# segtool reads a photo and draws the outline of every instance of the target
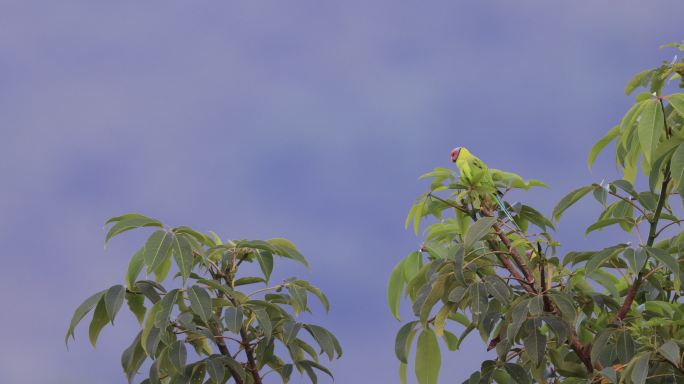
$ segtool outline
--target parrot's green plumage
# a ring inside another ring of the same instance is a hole
[[[476,192],[477,196],[486,203],[492,200],[496,201],[499,207],[506,215],[509,220],[515,224],[511,215],[497,194],[497,190],[488,167],[482,160],[475,156],[466,148],[460,147],[454,149],[451,153],[451,161],[455,162],[461,173],[461,180]]]

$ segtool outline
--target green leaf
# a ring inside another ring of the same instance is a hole
[[[527,370],[518,364],[510,363],[505,363],[504,368],[511,377],[515,382],[517,384],[532,384],[531,378],[527,372]]]
[[[481,239],[488,234],[491,228],[495,223],[497,219],[493,217],[483,217],[471,225],[467,232],[465,236],[464,243],[464,247],[469,250],[474,244],[476,242]]]
[[[618,253],[627,247],[626,245],[619,245],[603,249],[592,256],[590,258],[587,262],[585,269],[585,274],[590,274],[599,267],[605,262],[613,257]]]
[[[227,307],[224,312],[224,320],[226,325],[226,329],[227,329],[231,332],[235,333],[239,333],[242,326],[243,317],[243,313],[242,309],[234,307]]]
[[[575,316],[576,318],[576,311],[572,299],[565,294],[559,293],[551,293],[549,296],[556,306],[561,313],[561,317],[572,326],[574,326]]]
[[[559,220],[563,212],[566,210],[584,196],[595,188],[594,186],[586,186],[574,190],[561,199],[559,203],[555,206],[553,210],[552,217],[557,221]]]
[[[75,311],[70,322],[70,324],[65,337],[65,343],[68,347],[68,340],[70,336],[75,339],[74,334],[75,328],[78,324],[83,318],[100,300],[107,290],[103,290],[87,298]]]
[[[672,156],[670,166],[671,173],[672,177],[675,182],[674,184],[675,188],[680,189],[684,186],[684,144],[680,144],[675,151]]]
[[[415,332],[415,327],[418,323],[418,321],[412,321],[402,326],[398,332],[395,338],[395,354],[398,360],[404,364],[408,364],[408,357],[412,339]]]
[[[432,329],[425,329],[420,333],[417,344],[417,348],[415,364],[415,373],[419,384],[438,384],[438,379],[439,371],[441,367],[441,354],[437,339]]]
[[[307,297],[306,290],[303,288],[293,284],[287,286],[287,288],[290,295],[291,301],[292,306],[296,316],[307,309]]]
[[[613,225],[623,223],[629,224],[633,224],[635,221],[625,218],[610,218],[606,219],[600,220],[591,225],[585,230],[585,236],[594,231]]]
[[[173,343],[169,346],[168,356],[168,360],[177,372],[182,372],[186,364],[187,360],[187,350],[185,345],[183,341],[178,340]]]
[[[89,339],[94,348],[96,347],[96,343],[100,332],[109,321],[109,318],[107,314],[105,302],[104,298],[101,298],[96,307],[93,316],[89,329]]]
[[[650,356],[650,352],[644,352],[638,357],[634,363],[633,368],[631,372],[631,379],[633,384],[644,384],[648,376],[648,372]]]
[[[510,290],[507,284],[499,277],[495,275],[488,275],[484,277],[484,281],[488,292],[497,300],[502,304],[505,305],[509,304],[511,294]]]
[[[617,351],[617,355],[620,362],[625,363],[629,362],[632,358],[635,352],[635,345],[634,340],[631,335],[629,331],[621,331],[623,332],[618,332],[615,346]]]
[[[298,367],[303,367],[308,373],[310,378],[315,377],[315,373],[313,376],[312,373],[311,368],[315,368],[320,371],[326,374],[331,378],[334,379],[332,373],[325,367],[318,363],[314,361],[306,360],[300,360],[302,361],[297,361],[296,363]],[[315,384],[315,380],[314,383]]]
[[[639,73],[632,78],[628,83],[625,89],[625,94],[630,95],[636,88],[641,87],[645,87],[648,83],[653,75],[655,71],[654,69],[649,69]]]
[[[484,283],[478,282],[470,286],[469,290],[471,299],[471,311],[474,316],[478,317],[482,315],[487,312],[488,302],[487,291]]]
[[[218,358],[213,358],[207,359],[207,370],[211,379],[216,383],[224,383],[225,370],[224,363],[220,357]]]
[[[134,290],[134,285],[136,280],[142,269],[144,262],[144,247],[142,247],[134,254],[130,260],[126,276],[126,287],[130,290]]]
[[[645,158],[649,165],[653,164],[653,157],[659,144],[660,139],[664,132],[664,122],[660,102],[659,100],[654,99],[646,102],[644,107],[637,127],[637,131],[639,142]]]
[[[534,329],[528,336],[523,339],[523,343],[526,351],[531,360],[538,368],[543,360],[546,346],[546,337],[541,333],[538,330]]]
[[[144,304],[144,295],[126,292],[125,295],[126,300],[129,307],[130,311],[134,313],[139,324],[141,324],[144,319],[146,311]]]
[[[147,266],[147,274],[155,270],[163,264],[171,249],[172,243],[173,243],[172,234],[164,230],[157,230],[148,239],[145,245],[144,256],[145,263]]]
[[[182,283],[184,285],[192,270],[193,264],[194,262],[192,245],[188,239],[181,235],[172,236],[173,256],[182,276]]]
[[[192,311],[196,314],[202,319],[205,324],[208,324],[213,315],[212,310],[211,298],[207,292],[207,291],[198,285],[194,285],[188,289],[187,294],[190,301]]]
[[[673,340],[669,340],[658,348],[658,353],[666,359],[677,367],[681,367],[681,356],[679,347],[677,343]]]
[[[634,273],[639,273],[644,266],[646,262],[647,257],[646,252],[643,248],[634,249],[632,248],[628,248],[624,250],[623,256],[627,261],[630,267]]]
[[[511,322],[506,331],[506,337],[509,342],[513,343],[517,337],[519,331],[522,325],[527,318],[528,313],[529,299],[524,299],[512,307],[511,312]]]
[[[123,303],[124,296],[125,290],[122,285],[116,285],[109,288],[106,293],[104,297],[104,301],[107,315],[112,324],[116,315],[120,309]]]
[[[266,282],[268,282],[272,273],[274,264],[273,256],[270,252],[261,250],[256,250],[255,257],[265,278]]]
[[[679,290],[680,281],[679,272],[679,267],[677,259],[676,259],[666,251],[658,248],[649,247],[645,247],[646,252],[667,267],[671,271],[674,276],[675,289]]]
[[[156,317],[159,312],[161,308],[161,301],[157,301],[147,312],[141,333],[141,343],[142,347],[147,354],[152,354],[145,349],[148,344],[148,339],[154,327]]]
[[[587,163],[590,170],[595,160],[598,155],[605,147],[608,144],[620,135],[620,125],[614,127],[603,137],[599,141],[595,143],[590,152],[588,158]]]
[[[168,292],[165,296],[160,302],[158,311],[155,315],[154,322],[154,326],[161,329],[165,329],[168,324],[173,307],[176,303],[178,296],[179,292],[178,288]]]
[[[304,327],[311,335],[318,344],[321,349],[321,353],[325,353],[332,362],[334,357],[337,350],[336,344],[336,339],[333,334],[324,328],[313,324],[303,324]],[[338,354],[341,354],[341,349]]]
[[[269,316],[267,311],[262,308],[252,308],[252,312],[255,316],[264,334],[264,336],[267,340],[271,338],[272,334],[272,324]]]
[[[282,238],[274,238],[266,241],[270,244],[275,248],[276,254],[292,259],[299,262],[308,268],[309,264],[293,243],[286,239]]]
[[[684,94],[679,93],[677,94],[672,94],[667,97],[667,100],[674,110],[683,118],[684,118]]]
[[[302,324],[292,321],[286,321],[282,326],[282,340],[285,345],[290,345],[296,338],[298,333],[301,328]]]
[[[400,320],[399,309],[400,301],[405,281],[404,280],[404,270],[403,265],[405,259],[402,259],[394,268],[390,275],[387,291],[388,293],[388,305],[393,316],[398,320]]]
[[[121,216],[110,218],[105,225],[115,222],[117,223],[111,227],[106,236],[105,243],[106,245],[110,239],[119,234],[129,230],[141,227],[147,227],[151,226],[158,227],[163,227],[163,225],[157,220],[135,213],[130,213]]]
[[[146,358],[147,356],[141,345],[141,333],[140,331],[131,344],[123,353],[121,357],[121,362],[123,369],[126,374],[129,384],[131,383],[133,378],[137,373],[140,367]]]

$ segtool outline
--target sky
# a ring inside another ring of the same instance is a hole
[[[616,177],[610,155],[602,155],[591,173],[584,162],[590,146],[617,122],[632,102],[622,90],[632,74],[673,58],[675,51],[658,49],[659,44],[684,39],[681,1],[397,1],[294,2],[272,1],[51,1],[5,0],[0,2],[0,210],[0,290],[4,293],[0,324],[4,331],[0,351],[0,383],[124,383],[118,357],[136,332],[134,316],[122,311],[114,326],[104,329],[95,350],[87,340],[87,321],[77,328],[75,342],[65,349],[64,335],[73,310],[91,293],[122,282],[129,258],[145,238],[145,231],[124,234],[103,248],[105,219],[131,210],[157,218],[169,225],[187,225],[232,239],[286,237],[294,241],[313,266],[310,272],[288,261],[277,262],[278,277],[297,275],[324,289],[333,305],[327,315],[317,306],[315,320],[335,333],[344,347],[344,358],[331,364],[337,383],[398,383],[393,337],[401,324],[392,318],[386,304],[386,282],[393,265],[419,245],[421,240],[402,226],[412,201],[429,186],[417,177],[435,167],[449,167],[449,149],[465,145],[489,165],[546,181],[551,187],[515,196],[547,213],[562,196],[575,187]],[[614,243],[619,234],[607,230],[584,237],[584,229],[599,214],[594,204],[582,203],[565,215],[556,232],[563,245],[559,254]],[[485,356],[482,341],[472,335],[457,352],[445,352],[440,383],[459,382],[476,370]]]

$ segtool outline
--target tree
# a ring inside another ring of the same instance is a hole
[[[328,299],[320,290],[306,281],[292,278],[274,285],[268,285],[274,266],[274,256],[291,259],[309,267],[307,262],[291,241],[281,238],[266,240],[223,240],[213,232],[208,235],[183,226],[168,229],[160,221],[139,214],[131,213],[109,219],[106,224],[112,224],[106,236],[105,243],[115,236],[135,228],[150,227],[155,229],[141,248],[131,258],[123,285],[116,285],[90,296],[76,309],[66,335],[65,342],[74,337],[75,327],[89,312],[93,312],[89,330],[89,338],[94,347],[103,327],[114,320],[125,300],[142,327],[120,359],[129,384],[148,358],[152,360],[148,376],[142,383],[150,384],[213,383],[260,384],[266,373],[276,372],[286,384],[290,379],[294,367],[306,374],[313,383],[317,382],[317,370],[333,377],[331,372],[319,362],[319,355],[325,354],[330,360],[343,354],[336,336],[321,326],[297,322],[296,315],[309,311],[308,294],[315,296],[327,311],[329,307]],[[238,272],[245,263],[257,263],[264,277],[239,276]],[[177,271],[169,283],[175,283],[175,288],[162,286],[175,263]],[[154,275],[154,280],[137,280],[144,267],[147,276]],[[320,346],[320,352],[305,340],[307,336]],[[263,288],[247,291],[243,288],[262,283]],[[281,357],[287,351],[291,364]],[[197,359],[191,363],[187,360],[193,356]]]
[[[420,251],[413,252],[396,264],[388,283],[389,307],[398,320],[402,294],[409,297],[416,320],[404,324],[397,333],[395,348],[402,382],[406,381],[408,357],[417,334],[415,372],[419,384],[436,384],[441,364],[440,338],[449,350],[457,350],[462,340],[475,330],[490,350],[495,349],[495,357],[485,362],[465,383],[646,383],[684,382],[682,351],[684,344],[684,302],[682,296],[680,263],[684,254],[684,232],[676,231],[681,220],[674,207],[684,194],[684,93],[661,94],[670,80],[684,77],[684,60],[669,62],[637,74],[625,87],[628,95],[641,87],[646,88],[619,123],[594,145],[589,154],[589,167],[608,143],[615,142],[615,162],[624,175],[622,180],[584,186],[569,193],[555,207],[551,217],[557,221],[576,201],[593,194],[600,211],[597,221],[586,229],[586,233],[617,225],[636,239],[633,243],[620,243],[598,250],[569,252],[561,258],[557,255],[559,245],[553,238],[554,223],[529,205],[504,203],[514,222],[496,205],[480,204],[472,185],[452,169],[438,168],[422,177],[431,179],[430,191],[422,195],[412,207],[406,221],[417,233],[423,220],[430,219]],[[489,169],[500,195],[504,200],[510,190],[543,185],[535,180],[527,181],[515,174]],[[635,183],[638,171],[643,175],[644,192],[637,192]],[[448,329],[453,325],[464,329],[458,336]],[[684,44],[667,44],[684,51]]]

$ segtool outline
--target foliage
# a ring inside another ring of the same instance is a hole
[[[76,309],[68,329],[65,341],[74,336],[75,327],[89,312],[93,312],[89,330],[89,339],[94,347],[104,326],[113,321],[125,301],[142,328],[121,357],[121,364],[130,384],[147,358],[152,360],[147,377],[141,382],[148,384],[213,383],[259,384],[266,373],[278,374],[284,383],[289,383],[294,367],[316,384],[318,371],[332,376],[331,372],[319,362],[319,355],[325,354],[330,360],[343,354],[339,342],[331,332],[317,325],[297,322],[296,315],[310,311],[308,300],[309,293],[317,298],[328,311],[329,304],[325,295],[307,281],[291,278],[274,285],[268,285],[276,256],[291,259],[309,266],[293,243],[285,239],[223,241],[213,232],[208,235],[184,226],[168,228],[157,220],[139,214],[131,213],[109,219],[106,241],[123,232],[142,227],[151,227],[155,230],[140,249],[131,258],[125,278],[125,285],[116,285],[90,296]],[[258,264],[263,276],[241,276],[237,273],[244,262]],[[174,288],[162,285],[171,271],[173,263],[178,271],[168,283],[181,283]],[[154,279],[137,280],[144,268],[146,276],[154,275]],[[320,351],[307,342],[307,338],[316,342]],[[246,289],[261,283],[262,289]],[[285,350],[291,363],[285,362]]]
[[[567,194],[553,210],[552,219],[557,220],[576,202],[591,195],[597,200],[600,211],[597,221],[586,229],[588,233],[615,226],[634,236],[634,243],[620,243],[598,250],[569,252],[561,258],[557,254],[559,243],[552,237],[553,222],[532,207],[521,203],[505,204],[513,217],[514,223],[495,205],[478,207],[473,201],[467,184],[454,170],[439,168],[423,176],[432,180],[430,191],[420,197],[410,210],[406,224],[418,232],[422,221],[430,219],[421,248],[402,259],[392,271],[388,285],[389,308],[398,320],[401,296],[409,297],[416,320],[404,324],[396,335],[395,351],[400,363],[400,380],[405,383],[409,352],[416,343],[415,374],[420,384],[436,384],[442,358],[438,339],[450,350],[457,350],[465,337],[475,331],[496,355],[485,362],[465,383],[637,383],[684,382],[684,367],[681,350],[684,345],[684,304],[682,300],[680,264],[684,234],[674,230],[681,220],[672,205],[684,191],[684,93],[661,95],[667,82],[684,76],[684,61],[672,61],[639,73],[626,85],[627,95],[641,87],[647,89],[615,127],[591,149],[588,161],[590,167],[601,150],[615,141],[615,160],[625,179],[581,187]],[[540,185],[536,181],[527,182],[516,175],[490,169],[502,200],[513,189]],[[647,190],[639,192],[634,184],[640,169]],[[684,44],[669,44],[682,50]],[[457,336],[453,328],[463,329]]]

